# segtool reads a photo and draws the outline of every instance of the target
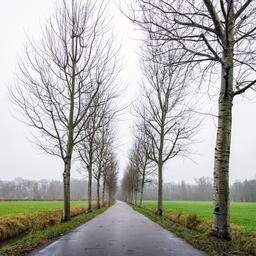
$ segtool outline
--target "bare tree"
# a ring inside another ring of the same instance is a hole
[[[133,202],[134,185],[133,172],[132,167],[131,169],[129,165],[127,168],[127,169],[124,174],[122,180],[122,192],[123,200],[128,202],[131,203]]]
[[[163,206],[162,208],[163,196],[163,165],[169,160],[179,155],[186,155],[193,136],[198,125],[186,100],[186,95],[187,79],[189,72],[186,66],[181,66],[174,64],[179,61],[182,61],[183,55],[180,56],[177,51],[171,52],[165,56],[159,53],[159,47],[155,47],[153,39],[145,52],[144,61],[144,68],[146,80],[144,84],[144,91],[143,100],[140,99],[140,103],[136,110],[140,118],[141,132],[144,132],[147,139],[145,141],[150,144],[144,149],[148,150],[147,154],[150,160],[154,162],[157,166],[158,172],[158,203],[156,213],[162,216]],[[162,64],[164,61],[169,63],[168,66]],[[168,58],[163,61],[163,57]]]
[[[139,185],[139,181],[140,177],[138,171],[131,165],[132,164],[128,165],[126,170],[122,179],[122,195],[124,200],[130,203],[134,203],[137,204],[137,196]]]
[[[103,175],[106,173],[110,163],[109,162],[109,156],[114,139],[111,125],[110,120],[105,124],[105,125],[100,128],[96,135],[95,141],[96,145],[96,156],[95,167],[93,170],[93,175],[96,181],[97,185],[97,208],[100,208],[100,185],[102,179],[103,181],[103,189],[105,190],[104,186],[105,186],[106,179],[106,175]],[[102,204],[104,204],[104,198],[101,198],[103,199]],[[104,197],[104,193],[103,196]]]
[[[102,170],[102,188],[101,203],[103,205],[105,205],[105,200],[106,188],[106,184],[107,170],[109,167],[109,163],[108,158],[109,160],[108,155],[105,160],[105,162],[103,166],[104,168]]]
[[[130,163],[133,167],[138,173],[138,177],[136,180],[137,186],[137,190],[140,194],[140,199],[139,205],[142,206],[143,195],[144,189],[145,184],[151,182],[151,181],[150,177],[154,174],[155,170],[155,169],[152,165],[148,155],[150,143],[147,142],[146,139],[145,133],[141,133],[140,131],[141,127],[139,125],[139,129],[134,130],[137,134],[136,139],[131,152],[130,155]]]
[[[130,179],[129,183],[130,185],[129,189],[131,190],[131,203],[135,202],[134,203],[136,206],[138,203],[138,196],[141,190],[140,184],[141,182],[141,178],[142,178],[140,174],[136,164],[135,161],[138,160],[134,158],[134,155],[133,155],[131,156],[130,157],[130,164],[128,168],[128,178]],[[137,163],[138,165],[138,162]]]
[[[100,74],[99,78],[102,83],[102,90],[98,90],[97,95],[94,100],[94,105],[90,108],[91,113],[86,124],[83,128],[81,135],[83,139],[81,141],[77,146],[77,150],[81,161],[85,166],[88,174],[88,201],[87,210],[91,212],[92,206],[92,187],[93,175],[96,179],[97,183],[97,207],[100,207],[99,200],[99,196],[100,182],[104,158],[111,139],[108,129],[116,113],[114,107],[113,100],[117,97],[114,81],[116,77],[115,69],[116,65],[116,61],[114,61],[109,53],[108,53],[105,60],[97,69],[97,74]],[[112,67],[109,69],[108,64]]]
[[[229,230],[229,167],[231,136],[233,100],[235,96],[240,95],[250,89],[254,90],[256,81],[255,77],[256,51],[256,15],[255,11],[256,3],[252,0],[243,0],[239,1],[231,0],[206,0],[192,1],[188,0],[180,1],[173,0],[169,1],[159,0],[137,0],[139,12],[133,12],[139,16],[131,18],[149,32],[154,39],[158,41],[159,45],[168,45],[168,43],[175,43],[177,49],[188,54],[185,63],[190,63],[192,67],[204,77],[208,74],[209,81],[212,81],[212,76],[216,71],[221,79],[219,89],[219,102],[218,125],[215,152],[214,175],[214,207],[212,229],[212,235],[226,239],[230,239]],[[168,49],[172,51],[172,46]]]
[[[101,121],[103,117],[98,113],[98,106],[101,105],[97,102],[96,101],[94,106],[91,110],[92,113],[86,124],[87,125],[83,127],[83,130],[84,134],[83,135],[84,139],[77,145],[78,155],[79,153],[79,158],[83,167],[84,167],[88,175],[88,181],[87,202],[87,212],[90,212],[92,209],[92,193],[93,171],[93,166],[95,162],[96,158],[95,157],[96,147],[95,138],[96,132],[100,125]]]
[[[113,147],[114,139],[113,130],[109,131],[109,137],[106,146],[104,150],[105,151],[104,154],[102,166],[102,173],[101,177],[102,181],[102,192],[101,199],[102,205],[105,205],[106,201],[106,195],[108,186],[107,181],[109,170],[111,169],[113,162],[112,164],[113,158]],[[112,127],[110,128],[113,129]]]
[[[97,191],[97,196],[96,207],[99,209],[101,205],[100,202],[100,183],[101,181],[104,164],[104,159],[106,152],[107,143],[106,138],[106,128],[104,127],[102,127],[97,134],[97,136],[95,140],[96,146],[96,156],[95,167],[93,170],[93,175],[96,181]]]
[[[20,64],[20,70],[18,83],[12,91],[12,98],[16,104],[22,111],[31,126],[36,128],[40,131],[40,136],[35,136],[35,140],[41,149],[48,153],[59,157],[63,160],[64,166],[63,178],[64,186],[64,203],[63,220],[70,220],[70,181],[71,165],[74,147],[82,140],[81,133],[85,124],[90,114],[91,106],[98,91],[101,87],[103,81],[98,81],[95,68],[101,63],[102,52],[104,52],[104,13],[106,9],[105,5],[97,5],[90,0],[84,1],[77,0],[67,1],[63,0],[58,7],[54,16],[49,21],[44,30],[41,40],[38,44],[30,40],[26,50],[26,55],[24,59]]]
[[[129,169],[131,175],[131,173],[134,174],[129,176],[133,178],[132,188],[133,188],[134,201],[135,205],[137,205],[138,197],[139,192],[140,194],[141,189],[140,185],[141,181],[140,168],[141,163],[140,161],[141,159],[139,155],[139,145],[135,142],[129,156],[130,163],[129,164],[130,168]]]
[[[117,191],[118,185],[118,178],[117,163],[114,157],[113,152],[111,155],[109,168],[106,171],[106,185],[108,192],[108,204],[109,206],[114,202],[114,198]]]
[[[91,112],[88,121],[84,127],[83,126],[83,131],[82,135],[83,139],[77,146],[78,154],[79,152],[79,157],[82,163],[85,167],[86,171],[88,175],[88,198],[87,210],[88,212],[92,210],[92,187],[94,168],[96,164],[97,156],[97,150],[99,146],[96,140],[97,132],[102,128],[107,125],[107,110],[105,102],[102,102],[102,95],[97,95],[94,102],[94,106],[91,108]]]

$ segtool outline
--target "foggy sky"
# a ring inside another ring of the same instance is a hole
[[[21,114],[16,111],[8,96],[8,89],[14,80],[18,57],[22,55],[26,41],[26,34],[35,39],[41,37],[41,30],[50,14],[54,11],[56,0],[13,0],[5,1],[1,0],[0,17],[0,105],[0,116],[1,120],[0,131],[0,157],[1,161],[0,170],[0,179],[9,180],[18,177],[37,180],[42,179],[62,179],[62,162],[58,158],[47,155],[38,150],[28,139],[30,135],[30,128],[18,121]],[[113,30],[118,41],[122,42],[120,56],[122,65],[122,69],[119,80],[122,93],[119,100],[123,106],[127,106],[122,112],[118,119],[117,130],[118,141],[116,147],[121,176],[128,161],[127,157],[132,141],[132,119],[130,104],[138,97],[138,87],[141,77],[139,65],[139,40],[139,31],[134,31],[133,25],[120,13],[113,2],[111,6],[114,17],[113,22]],[[235,100],[234,108],[231,152],[230,181],[256,178],[256,100],[251,91],[244,96]],[[191,182],[196,178],[203,176],[212,177],[213,170],[214,150],[216,131],[216,125],[213,117],[205,117],[197,139],[198,143],[193,146],[192,150],[195,154],[191,155],[192,160],[179,158],[170,161],[165,167],[165,181],[173,181],[177,182],[183,180]],[[211,111],[216,113],[216,99],[209,100],[200,107],[205,112]],[[80,177],[76,170],[78,166],[74,167],[72,177]]]

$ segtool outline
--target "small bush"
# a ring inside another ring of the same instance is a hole
[[[202,221],[196,214],[191,214],[179,212],[166,211],[166,212],[164,215],[166,216],[172,221],[186,227],[190,229],[197,230],[199,229],[199,225],[203,222]]]
[[[197,230],[198,226],[202,221],[196,214],[189,214],[187,217],[186,222],[186,226],[187,228]]]

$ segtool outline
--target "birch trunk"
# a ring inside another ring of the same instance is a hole
[[[214,206],[213,213],[213,220],[211,233],[212,235],[220,238],[230,240],[229,225],[229,170],[230,150],[231,140],[232,118],[233,92],[233,86],[234,62],[233,58],[234,36],[234,26],[235,22],[234,17],[234,10],[233,1],[229,1],[227,7],[229,10],[228,24],[226,29],[225,48],[222,59],[221,82],[221,86],[219,98],[219,103],[218,124],[215,150],[214,173],[214,189],[213,202]]]
[[[145,175],[144,172],[142,176],[141,187],[140,200],[140,204],[138,205],[142,206],[143,196],[144,187],[145,179]]]
[[[227,51],[224,55],[223,59],[224,65],[222,65],[222,71],[221,90],[219,98],[219,105],[218,124],[216,142],[215,152],[214,171],[214,192],[213,205],[214,203],[212,229],[211,234],[220,238],[226,239],[230,239],[229,228],[229,165],[230,153],[231,137],[232,119],[233,85],[233,52],[231,47],[231,50]]]
[[[108,197],[108,205],[110,208],[112,200],[112,196],[111,185],[109,186]]]
[[[97,182],[97,208],[98,210],[101,206],[100,203],[100,180],[98,177]]]
[[[67,221],[70,220],[70,182],[71,162],[74,142],[73,141],[74,130],[73,130],[74,110],[74,92],[75,84],[74,75],[72,79],[72,82],[71,99],[69,117],[68,135],[67,148],[67,155],[65,159],[64,160],[64,171],[63,175],[64,195],[64,204],[63,217],[63,221]]]
[[[72,71],[70,97],[70,107],[69,111],[68,128],[67,152],[66,158],[64,160],[64,164],[65,164],[63,176],[64,194],[64,204],[63,217],[63,221],[67,221],[70,220],[70,182],[71,162],[74,144],[74,119],[75,97],[75,90],[76,84],[75,80],[76,74],[75,76],[76,70],[76,65],[75,61],[73,61],[72,66]],[[75,60],[77,53],[75,49],[76,49],[77,41],[76,44],[73,37],[72,40],[72,54],[73,55]]]
[[[162,216],[163,208],[163,179],[162,173],[163,165],[161,160],[158,165],[158,200],[156,214]]]
[[[164,127],[162,124],[161,128],[160,143],[159,151],[158,164],[158,201],[156,213],[157,215],[162,216],[163,210],[163,157],[164,139]],[[165,120],[165,115],[163,112],[162,116],[162,120]]]
[[[70,220],[70,168],[71,164],[69,159],[65,161],[64,166],[63,178],[64,190],[64,202],[63,217],[62,221],[66,221]]]
[[[225,239],[229,239],[229,176],[229,164],[230,152],[231,138],[232,116],[232,74],[232,70],[223,69],[222,74],[222,88],[221,93],[219,99],[219,108],[218,125],[216,143],[215,151],[214,174],[214,197],[213,201],[214,205],[213,217],[212,230],[212,235]],[[227,90],[224,88],[230,88]]]
[[[92,166],[91,163],[88,167],[88,201],[87,212],[93,211],[92,210]]]
[[[137,176],[136,179],[136,184],[135,197],[135,205],[139,204],[138,203],[138,194],[139,180]]]
[[[106,183],[106,179],[104,176],[103,182],[102,195],[102,205],[105,205],[105,195]]]

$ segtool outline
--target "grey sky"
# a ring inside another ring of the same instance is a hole
[[[28,139],[30,132],[29,128],[14,118],[19,116],[9,99],[8,92],[8,87],[13,82],[18,56],[22,54],[24,45],[26,41],[26,34],[35,38],[41,37],[41,28],[54,8],[56,0],[12,0],[8,1],[0,0],[1,4],[0,15],[0,32],[1,36],[0,45],[0,114],[1,118],[0,135],[0,154],[1,158],[0,179],[8,180],[18,176],[30,179],[62,179],[62,165],[60,160],[40,152]],[[234,108],[230,176],[232,182],[237,179],[256,178],[256,112],[255,97],[250,99],[240,98],[235,102]],[[196,178],[202,176],[212,176],[215,138],[216,129],[212,117],[206,117],[197,139],[201,141],[192,148],[198,155],[191,156],[193,161],[186,159],[177,159],[169,162],[165,169],[165,181],[176,181],[185,180],[191,182]],[[137,53],[139,49],[139,42],[133,39],[138,38],[139,34],[133,30],[132,24],[123,17],[113,3],[111,7],[114,14],[113,28],[118,40],[122,41],[121,57],[122,67],[120,78],[123,90],[120,99],[123,105],[129,105],[138,95],[138,84],[140,79],[139,60]],[[117,126],[118,146],[117,150],[120,168],[122,172],[127,162],[128,150],[132,141],[132,118],[129,107],[123,111]],[[215,109],[215,103],[204,103],[202,110]],[[74,168],[72,177],[80,177]]]

